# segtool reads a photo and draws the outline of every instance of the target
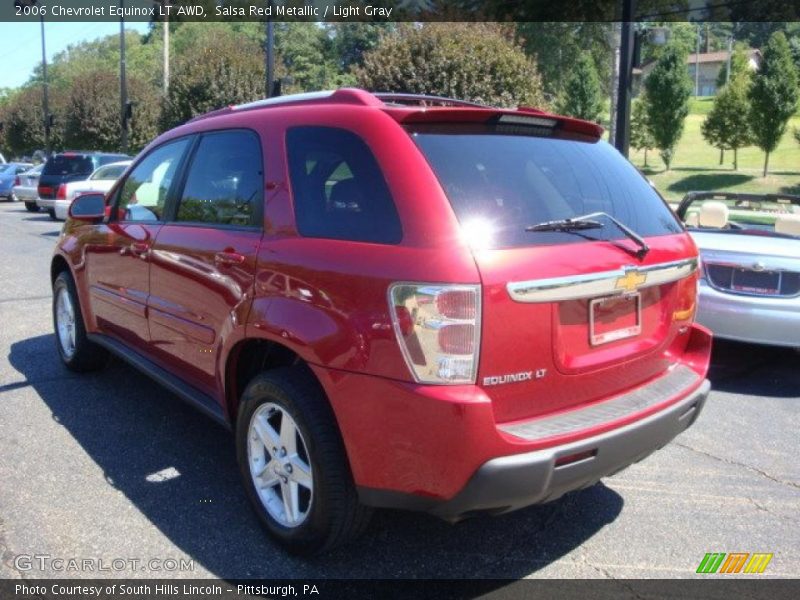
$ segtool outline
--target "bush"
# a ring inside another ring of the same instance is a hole
[[[431,23],[418,27],[410,25],[400,26],[395,32],[382,37],[376,48],[364,54],[363,66],[355,70],[360,85],[370,90],[438,95],[493,105],[511,107],[519,105],[542,105],[541,80],[534,60],[526,56],[513,39],[511,30],[502,25],[491,23]]]

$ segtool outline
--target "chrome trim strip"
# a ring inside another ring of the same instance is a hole
[[[694,371],[685,365],[679,364],[664,375],[645,385],[607,401],[553,416],[497,426],[502,432],[530,441],[576,432],[624,418],[642,411],[668,400],[701,381],[701,377]]]
[[[555,302],[619,294],[679,280],[689,276],[697,270],[698,264],[697,258],[693,258],[640,267],[632,266],[624,266],[619,269],[588,274],[515,282],[508,282],[507,289],[510,297],[517,302],[532,303]],[[633,274],[646,276],[645,282],[632,289],[617,288],[617,281]]]

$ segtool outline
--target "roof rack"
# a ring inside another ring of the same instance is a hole
[[[251,110],[300,104],[356,104],[375,107],[392,106],[446,107],[488,109],[494,108],[480,103],[433,95],[405,93],[379,92],[373,93],[357,88],[339,88],[341,89],[296,94],[262,99],[238,105],[234,105],[200,115],[190,120],[192,122],[219,115]],[[546,114],[542,110],[530,107],[521,106],[516,110],[527,113]]]
[[[432,95],[405,93],[378,92],[371,94],[386,104],[436,106],[471,107],[472,108],[489,108],[487,105],[445,97]]]

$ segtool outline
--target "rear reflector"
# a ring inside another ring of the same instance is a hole
[[[593,449],[591,450],[562,456],[556,459],[555,464],[555,468],[563,467],[593,458],[597,453],[597,449]]]

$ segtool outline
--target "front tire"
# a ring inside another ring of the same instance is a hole
[[[72,371],[81,372],[96,370],[103,367],[106,363],[108,356],[107,352],[101,347],[91,342],[87,337],[74,280],[68,271],[62,271],[57,277],[53,286],[53,312],[54,328],[56,335],[56,345],[63,364]]]
[[[27,211],[34,213],[39,212],[39,206],[34,202],[27,202],[27,200],[24,204]]]
[[[261,374],[251,381],[244,392],[238,414],[236,432],[237,457],[246,492],[262,524],[271,536],[292,553],[307,556],[321,553],[354,539],[366,528],[372,511],[359,503],[342,440],[332,412],[323,392],[311,373],[304,367],[278,368]]]

